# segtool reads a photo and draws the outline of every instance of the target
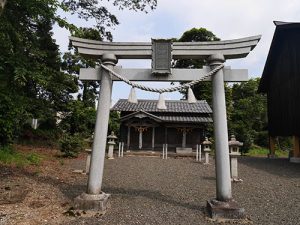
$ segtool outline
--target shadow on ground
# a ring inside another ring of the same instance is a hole
[[[195,210],[199,210],[203,212],[205,212],[205,207],[199,205],[187,203],[182,202],[175,199],[171,196],[165,195],[158,191],[145,190],[135,189],[113,188],[115,187],[106,187],[105,190],[109,193],[114,195],[115,196],[120,196],[125,197],[130,199],[134,197],[141,196],[152,200],[170,204],[174,206],[184,207],[185,208]]]
[[[248,167],[249,167],[257,169],[262,170],[271,174],[284,177],[288,176],[290,178],[300,178],[300,164],[292,163],[290,163],[288,159],[282,158],[273,159],[256,157],[239,157],[238,162]]]

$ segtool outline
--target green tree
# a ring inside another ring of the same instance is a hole
[[[50,7],[46,1],[15,1],[7,1],[5,9],[1,15],[0,26],[0,46],[1,50],[0,59],[0,87],[1,101],[9,102],[9,108],[1,104],[1,111],[6,117],[6,124],[14,124],[14,126],[6,126],[13,130],[5,130],[0,136],[7,137],[0,140],[1,144],[7,144],[7,142],[11,142],[21,129],[27,118],[41,116],[39,117],[55,116],[54,109],[60,105],[70,97],[69,93],[72,91],[77,91],[73,78],[67,74],[61,73],[59,69],[60,59],[58,49],[51,36],[52,22],[50,18],[54,16],[55,11]],[[22,110],[11,110],[13,108]],[[16,118],[20,118],[16,123]]]
[[[72,75],[78,79],[79,75],[80,68],[87,68],[91,67],[94,68],[95,66],[100,64],[100,61],[84,57],[78,53],[77,49],[72,46],[71,41],[69,44],[69,51],[63,54],[62,70]],[[80,89],[80,93],[77,98],[82,101],[86,107],[95,107],[95,99],[96,101],[99,85],[98,81],[78,81],[79,89]],[[99,32],[95,29],[91,28],[79,28],[77,32],[75,32],[74,36],[88,39],[97,40],[101,41],[102,39]]]
[[[112,131],[118,136],[120,128],[120,113],[116,111],[112,111],[110,114],[108,130],[108,133],[112,133],[110,132]]]
[[[267,101],[266,96],[257,93],[257,89],[259,84],[260,78],[250,79],[250,80],[246,82],[238,83],[234,84],[232,88],[232,101],[233,109],[229,128],[230,132],[236,135],[237,139],[244,142],[243,151],[247,152],[253,143],[262,146],[266,147],[268,142],[267,129]]]
[[[111,41],[113,37],[109,29],[110,28],[119,24],[119,20],[103,5],[101,0],[63,0],[60,6],[64,10],[76,15],[81,18],[87,21],[93,19],[96,24],[94,28],[99,32],[102,38],[104,37]],[[112,4],[120,10],[128,9],[135,11],[143,11],[147,13],[149,9],[152,10],[156,8],[157,4],[157,0],[137,0],[133,1],[123,0],[112,0]],[[64,20],[58,20],[62,26],[67,26],[73,28]],[[106,1],[109,2],[109,0]]]
[[[51,29],[54,23],[58,23],[62,27],[69,29],[72,34],[78,34],[85,30],[77,27],[61,17],[58,13],[59,9],[76,15],[80,18],[86,20],[94,19],[96,23],[95,27],[99,37],[113,40],[109,30],[111,26],[117,25],[119,22],[115,16],[108,11],[106,7],[102,6],[98,0],[29,0],[25,1],[21,0],[13,0],[7,1],[1,0],[0,5],[0,46],[1,50],[0,57],[0,109],[1,115],[0,120],[2,124],[0,145],[6,144],[14,139],[18,134],[27,118],[37,117],[52,118],[56,116],[57,111],[63,111],[72,99],[71,93],[77,91],[78,79],[71,73],[60,70],[60,55],[56,44],[52,37]],[[148,11],[146,9],[154,9],[156,5],[156,0],[142,0],[136,1],[116,0],[112,3],[120,9],[126,8],[132,10]],[[88,87],[83,90],[83,98],[86,105],[92,105],[94,101],[90,101],[93,95],[90,90],[90,84],[81,84]],[[89,33],[95,34],[96,30]]]
[[[174,39],[174,41],[183,42],[202,42],[213,41],[217,41],[221,40],[210,31],[204,28],[192,28],[192,29],[185,32],[183,34],[178,40]],[[174,67],[179,68],[202,68],[205,64],[206,66],[206,60],[183,59],[175,61]]]
[[[92,135],[94,130],[94,126],[96,118],[96,114],[95,107],[89,107],[85,106],[83,101],[78,100],[74,100],[74,101],[69,102],[67,108],[68,109],[63,112],[62,111],[61,117],[62,119],[60,123],[60,127],[64,132],[69,134],[72,135],[81,134],[81,136],[85,138],[93,136]]]

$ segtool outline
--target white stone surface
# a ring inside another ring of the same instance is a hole
[[[237,157],[231,156],[231,178],[234,179],[238,179],[238,164]]]
[[[260,35],[256,36],[230,40],[209,42],[174,42],[172,48],[172,55],[173,59],[205,59],[209,56],[215,54],[220,54],[224,55],[225,59],[230,59],[246,57],[252,49],[256,46],[259,41],[261,37]],[[68,37],[72,42],[73,46],[78,47],[79,53],[92,57],[97,57],[101,56],[106,53],[112,53],[116,55],[118,59],[152,59],[152,42],[107,42],[97,41],[85,39],[74,37]]]
[[[111,100],[112,86],[112,80],[110,74],[106,71],[102,71],[102,75],[101,86],[99,96],[97,112],[96,119],[95,128],[93,145],[92,149],[91,162],[88,180],[87,194],[91,194],[96,195],[101,193],[102,180],[104,167],[105,151],[107,139],[108,124],[109,118]],[[105,65],[112,68],[114,64],[117,60],[114,55],[108,54],[103,56],[102,60]]]
[[[114,144],[108,144],[109,148],[108,146],[108,159],[114,159],[113,152],[114,148]]]
[[[226,113],[225,94],[224,85],[224,77],[223,70],[219,70],[213,77],[212,81],[213,89],[213,113],[215,145],[216,168],[217,200],[222,201],[229,201],[232,197],[231,183],[230,166],[229,156],[228,137],[227,118]],[[224,62],[224,57],[220,54],[210,56],[209,61],[212,69],[217,66]]]
[[[203,69],[172,69],[172,75],[168,76],[153,76],[151,70],[152,69],[135,69],[123,68],[116,66],[112,69],[117,73],[131,81],[152,81],[171,82],[175,82],[196,80],[201,78],[212,70],[208,67],[203,67]],[[232,69],[229,67],[225,67],[224,72],[224,81],[229,82],[237,82],[248,81],[248,69]],[[81,68],[79,78],[81,80],[101,80],[101,72],[102,68]],[[119,81],[119,79],[113,76],[113,81]],[[206,78],[208,79],[204,79],[204,81],[211,81],[211,77]]]

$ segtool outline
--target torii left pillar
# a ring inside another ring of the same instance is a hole
[[[74,207],[78,209],[87,210],[89,209],[96,210],[99,212],[105,212],[109,204],[108,201],[110,194],[105,193],[101,191],[104,166],[105,153],[110,109],[112,89],[112,80],[111,76],[107,70],[101,70],[101,83],[98,104],[96,120],[94,138],[92,151],[90,168],[88,180],[87,191],[83,193],[74,200]],[[117,57],[113,54],[103,54],[102,59],[103,64],[111,69],[114,67],[117,62]]]

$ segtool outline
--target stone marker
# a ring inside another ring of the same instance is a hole
[[[231,171],[231,177],[232,181],[237,182],[243,181],[242,180],[238,178],[238,164],[237,157],[240,156],[240,152],[239,150],[242,145],[243,147],[243,143],[236,140],[235,136],[233,135],[231,135],[231,138],[228,144],[229,146]]]
[[[108,137],[108,159],[114,159],[113,154],[114,147],[116,143],[115,142],[115,141],[117,138],[114,133],[113,130],[110,135]]]
[[[91,154],[92,150],[90,149],[85,149],[85,152],[87,152],[86,164],[85,169],[85,173],[88,174],[89,174],[90,164],[91,158]]]
[[[212,143],[209,141],[207,137],[205,137],[205,141],[202,142],[204,143],[202,143],[204,147],[203,151],[205,152],[205,160],[204,164],[209,164],[209,154],[211,151],[211,147]]]

